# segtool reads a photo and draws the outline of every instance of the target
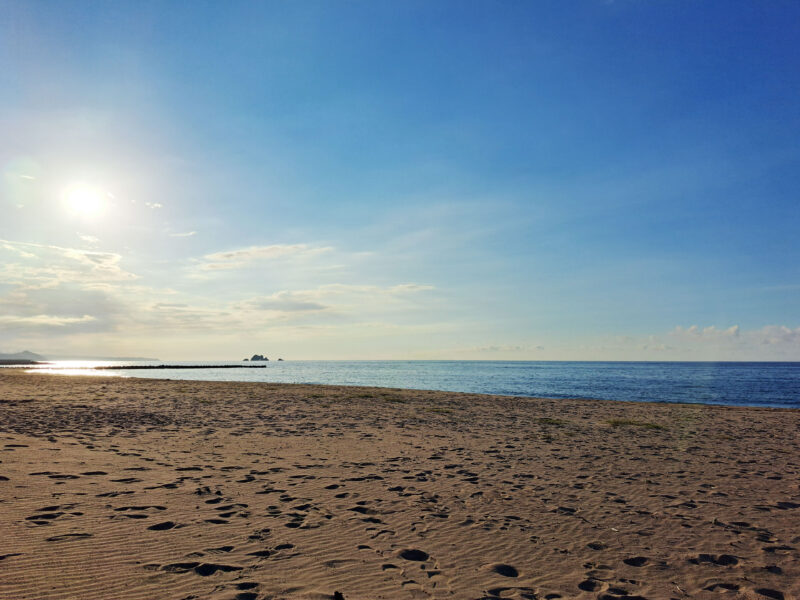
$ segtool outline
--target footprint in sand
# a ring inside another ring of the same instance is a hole
[[[704,590],[711,591],[737,591],[741,588],[738,584],[724,583],[716,583],[705,587]]]
[[[688,559],[688,562],[698,565],[699,564],[712,564],[720,566],[733,566],[739,564],[739,559],[732,555],[724,554],[720,555],[700,554],[697,557]]]
[[[176,563],[165,565],[160,570],[176,573],[185,573],[192,571],[197,574],[204,577],[212,575],[217,572],[230,572],[243,570],[243,567],[229,565],[210,563],[188,562],[184,563]]]
[[[241,590],[249,590],[257,588],[259,585],[259,583],[253,582],[241,582],[236,584],[236,589]]]
[[[758,594],[767,598],[775,600],[784,600],[785,598],[784,594],[780,591],[767,588],[756,588],[754,591]]]
[[[522,587],[513,588],[511,587],[497,587],[486,590],[491,598],[499,598],[504,597],[505,592],[518,593],[520,598],[533,599],[539,598],[538,597],[532,588]]]
[[[518,570],[514,567],[510,565],[506,564],[499,563],[497,564],[491,565],[490,570],[495,573],[504,576],[504,577],[515,578],[519,576]]]
[[[190,571],[201,564],[198,562],[188,562],[184,563],[174,563],[162,566],[161,570],[168,572],[181,573],[185,573]]]
[[[70,534],[66,534],[54,536],[47,538],[46,537],[46,541],[51,542],[70,541],[89,538],[93,536],[93,534],[87,533],[72,533]]]
[[[428,560],[429,556],[426,552],[416,549],[405,549],[400,551],[398,555],[401,558],[411,561],[416,561],[420,562]]]
[[[24,519],[35,525],[49,525],[51,521],[65,514],[66,513],[60,512],[55,512],[51,513],[45,513],[29,516]]]
[[[173,529],[176,525],[174,522],[170,521],[160,523],[147,527],[148,530],[161,531]]]
[[[786,555],[795,550],[795,548],[791,546],[785,545],[778,545],[774,546],[768,546],[762,547],[762,551],[772,554]]]
[[[602,550],[607,549],[607,545],[601,542],[591,542],[587,544],[587,547],[593,550],[599,551]]]
[[[203,563],[193,569],[195,573],[201,576],[209,576],[219,571],[224,572],[241,571],[243,567],[219,564],[207,563]]]
[[[600,591],[604,585],[602,582],[592,579],[588,579],[579,583],[577,587],[581,590],[589,592]]]

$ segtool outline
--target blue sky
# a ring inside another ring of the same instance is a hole
[[[800,6],[794,2],[563,1],[541,2],[136,2],[0,2],[0,351],[31,350],[68,355],[144,355],[165,358],[238,358],[258,351],[290,358],[689,359],[800,359],[800,144]]]

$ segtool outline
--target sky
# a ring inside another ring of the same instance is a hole
[[[564,0],[519,1],[119,2],[0,0],[0,353],[27,349],[49,356],[139,356],[191,360],[238,359],[256,353],[288,359],[665,360],[800,360],[800,4],[794,1]]]

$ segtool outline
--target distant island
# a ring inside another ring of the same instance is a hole
[[[269,361],[269,360],[266,356],[259,354],[255,354],[249,359],[245,358],[244,361]]]

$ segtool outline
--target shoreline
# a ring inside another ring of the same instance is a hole
[[[3,441],[0,526],[8,533],[0,562],[0,597],[27,599],[190,597],[199,599],[332,598],[337,591],[345,598],[659,598],[668,597],[719,598],[721,593],[749,599],[800,595],[800,537],[795,530],[800,511],[800,411],[796,409],[578,399],[560,400],[373,387],[82,376],[39,377],[15,370],[0,370],[0,431]]]
[[[52,364],[47,361],[42,361],[23,359],[2,359],[0,362],[0,367],[13,367],[30,366]]]
[[[94,375],[75,373],[68,374],[53,372],[49,369],[34,369],[23,372],[28,374],[58,376],[56,377],[85,377],[93,379],[104,376],[115,379],[135,379],[147,381],[181,382],[231,384],[245,384],[279,386],[317,386],[325,388],[346,388],[384,390],[402,392],[425,392],[430,393],[475,396],[490,398],[526,399],[531,400],[604,402],[655,405],[694,406],[701,406],[725,408],[762,409],[800,412],[800,406],[796,407],[765,405],[730,404],[706,402],[681,402],[652,400],[654,401],[582,397],[578,396],[561,397],[471,392],[426,388],[403,388],[367,385],[347,384],[349,385],[302,382],[254,381],[211,380],[177,379],[154,377],[138,377],[134,375]],[[64,369],[73,371],[82,370],[88,371],[109,370],[159,370],[165,368],[185,369],[220,368],[238,368],[224,365],[220,367],[146,367],[142,366],[128,367],[96,367],[77,369]],[[260,366],[246,366],[242,368],[268,368]]]

